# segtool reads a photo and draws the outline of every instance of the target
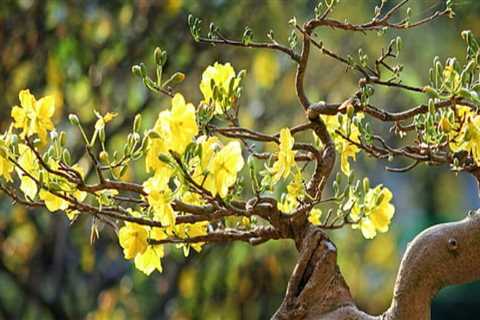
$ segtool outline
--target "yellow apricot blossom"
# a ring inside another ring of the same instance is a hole
[[[124,255],[126,259],[131,259],[135,258],[139,254],[144,253],[147,248],[147,243],[148,233],[147,228],[138,224],[130,222],[125,222],[125,224],[119,231],[119,236],[118,234],[120,244],[123,249]]]
[[[103,116],[96,112],[96,115],[98,119],[95,124],[95,129],[98,130],[103,130],[106,124],[110,122],[116,117],[118,116],[118,113],[114,113],[108,112],[104,115]]]
[[[443,72],[443,76],[445,80],[445,85],[446,83],[449,87],[451,91],[456,91],[461,85],[461,78],[459,74],[455,69],[454,67],[453,60],[450,60],[448,64],[445,67]]]
[[[480,165],[480,116],[477,115],[468,119],[466,125],[465,123],[465,128],[463,134],[463,143],[461,143],[461,149],[467,151],[472,157],[477,165]]]
[[[320,220],[322,213],[321,209],[315,208],[311,210],[309,214],[308,221],[314,225],[319,225],[321,224],[321,220]]]
[[[19,94],[20,106],[15,106],[12,108],[11,115],[14,121],[13,125],[16,128],[22,129],[21,137],[29,137],[35,134],[37,134],[42,144],[46,144],[48,131],[53,130],[54,126],[51,119],[55,111],[55,98],[52,96],[47,96],[37,100],[35,98],[28,89],[26,90],[22,90]]]
[[[305,193],[302,174],[300,170],[297,170],[292,181],[288,184],[287,189],[287,193],[283,195],[281,200],[277,204],[277,208],[281,211],[285,213],[291,213],[297,206],[299,199],[303,199]]]
[[[442,118],[440,124],[443,131],[447,133],[449,138],[449,147],[454,152],[466,151],[470,154],[477,165],[480,165],[480,115],[477,115],[469,106],[456,106],[456,118],[454,123],[450,123],[447,118]]]
[[[230,142],[214,155],[213,159],[209,163],[207,176],[205,179],[204,187],[214,196],[218,194],[222,197],[226,196],[230,187],[233,186],[236,181],[238,172],[243,168],[244,164],[240,142],[236,141]]]
[[[174,151],[179,154],[183,154],[187,146],[191,143],[193,139],[198,133],[198,127],[196,122],[195,109],[191,103],[186,104],[182,94],[176,94],[172,100],[172,109],[163,111],[159,115],[154,127],[147,146],[146,163],[147,171],[153,170],[157,175],[162,177],[167,181],[173,172],[172,168],[158,157],[161,155],[168,156],[170,150]]]
[[[274,164],[271,170],[272,174],[272,185],[278,182],[282,177],[287,178],[291,171],[291,167],[295,165],[295,151],[293,151],[294,139],[290,132],[289,128],[284,128],[280,130],[280,142],[279,147],[278,158]]]
[[[395,211],[394,206],[390,203],[392,199],[392,192],[387,188],[380,185],[373,189],[369,189],[365,196],[365,200],[363,206],[363,214],[360,206],[356,204],[352,207],[351,218],[357,222],[351,226],[355,229],[359,228],[366,239],[371,239],[375,237],[378,232],[384,233],[388,231],[390,223]]]
[[[36,197],[38,190],[37,184],[34,179],[38,179],[39,175],[40,169],[37,158],[33,151],[27,146],[23,144],[19,144],[19,153],[20,155],[17,161],[19,166],[15,168],[20,179],[20,189],[28,199],[32,200]]]
[[[78,201],[81,202],[87,197],[87,193],[79,190],[69,182],[64,179],[63,177],[59,177],[53,174],[45,173],[43,181],[47,186],[51,183],[55,183],[61,189],[54,193],[58,193],[56,195],[47,189],[42,188],[39,193],[39,198],[44,201],[45,205],[50,212],[55,212],[60,210],[64,211],[68,209],[70,205],[70,201],[63,197],[69,194]],[[59,164],[55,160],[51,159],[48,162],[48,166],[53,170],[59,171]],[[82,168],[77,164],[71,167],[82,177],[84,176],[84,172]]]
[[[214,97],[213,93],[212,82],[224,95],[228,92],[231,80],[235,82],[233,88],[237,87],[239,83],[239,79],[236,78],[235,70],[230,63],[222,64],[215,62],[213,66],[208,66],[202,75],[202,79],[200,85],[200,89],[204,97],[204,102],[208,104],[212,104],[215,108],[215,114],[223,114],[224,112],[222,105],[220,101]]]
[[[327,128],[333,139],[337,150],[340,154],[340,162],[341,170],[345,175],[350,176],[351,172],[349,158],[356,160],[356,154],[361,151],[357,146],[338,134],[339,131],[353,142],[359,143],[360,132],[358,128],[348,117],[348,115],[339,114],[334,116],[322,116]],[[363,114],[359,113],[355,116],[358,118],[362,118]]]
[[[214,185],[214,180],[212,177],[208,177],[209,173],[208,171],[211,167],[211,163],[214,158],[216,152],[220,150],[221,144],[218,138],[214,136],[210,137],[202,136],[197,139],[197,143],[200,144],[201,149],[201,153],[200,157],[195,157],[192,161],[191,166],[195,168],[192,177],[194,181],[200,185],[202,185],[208,190],[213,190],[215,186]]]
[[[10,132],[6,132],[5,134],[0,136],[0,177],[2,177],[8,182],[12,182],[13,180],[11,175],[14,170],[14,166],[12,162],[8,159],[9,155],[8,146],[10,142],[11,138]]]
[[[2,155],[2,151],[0,151],[0,177],[4,177],[4,178],[7,182],[11,182],[12,180],[11,173],[13,172],[14,168],[13,164],[5,157]]]
[[[157,270],[160,272],[162,272],[161,258],[164,256],[164,249],[163,245],[149,245],[144,252],[136,255],[134,262],[137,269],[143,272],[147,275],[150,275],[153,271]]]
[[[41,189],[39,193],[39,198],[44,201],[45,205],[50,212],[54,212],[60,210],[64,211],[68,208],[69,204],[69,202],[63,198],[56,195],[44,189]]]
[[[147,200],[149,204],[153,209],[155,219],[161,222],[163,226],[168,226],[173,227],[175,224],[175,214],[173,209],[171,205],[172,195],[171,191],[166,183],[164,183],[163,178],[157,175],[145,181],[143,185],[144,189],[147,194]]]
[[[175,234],[178,238],[183,239],[187,239],[207,235],[208,233],[208,221],[201,221],[203,222],[180,224],[175,227]],[[195,242],[188,244],[178,244],[177,247],[182,247],[184,252],[184,256],[188,256],[190,247],[192,247],[195,251],[200,252],[205,242]]]
[[[195,113],[195,107],[190,103],[186,104],[184,97],[178,93],[172,98],[172,108],[169,112],[166,120],[170,133],[169,149],[173,150],[182,155],[187,146],[191,143],[193,138],[198,134],[198,130]]]

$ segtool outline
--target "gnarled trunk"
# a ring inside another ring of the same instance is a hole
[[[290,279],[284,300],[272,319],[278,320],[294,319],[357,320],[421,320],[430,319],[430,307],[432,299],[441,288],[451,285],[467,283],[480,278],[480,212],[470,214],[462,221],[436,225],[420,233],[409,245],[402,260],[397,276],[391,307],[379,316],[368,315],[357,308],[346,283],[337,264],[336,247],[323,231],[314,227],[309,227],[301,243],[299,259]]]

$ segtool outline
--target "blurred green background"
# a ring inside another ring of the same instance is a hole
[[[57,100],[59,128],[70,130],[65,120],[68,113],[77,113],[86,124],[94,121],[93,109],[121,113],[110,129],[111,149],[121,145],[135,113],[144,115],[144,128],[151,127],[159,111],[170,105],[166,99],[147,92],[142,83],[130,74],[130,66],[140,62],[153,63],[153,48],[160,46],[169,52],[168,72],[182,71],[188,76],[178,89],[192,102],[200,101],[199,81],[203,70],[215,61],[232,62],[236,70],[247,69],[241,116],[242,125],[273,132],[282,126],[302,123],[303,113],[297,103],[293,84],[295,69],[287,57],[271,52],[197,44],[191,39],[186,22],[188,12],[203,18],[206,33],[209,21],[214,21],[231,38],[240,39],[246,24],[254,30],[254,39],[266,39],[265,34],[272,28],[277,40],[286,43],[290,30],[287,22],[294,14],[300,22],[312,15],[315,1],[299,0],[238,1],[154,0],[2,0],[0,6],[0,127],[2,131],[7,127],[11,105],[16,104],[19,90],[29,88],[38,96],[54,94]],[[285,241],[272,242],[253,248],[243,244],[215,245],[185,259],[178,250],[169,250],[164,262],[164,273],[145,276],[124,260],[115,236],[106,228],[94,245],[90,245],[90,220],[84,217],[71,226],[63,215],[21,208],[2,196],[0,200],[0,319],[268,319],[280,303],[296,256],[293,244]],[[382,312],[389,304],[395,275],[402,252],[416,233],[432,224],[462,218],[467,210],[479,207],[477,188],[471,177],[449,173],[448,168],[429,168],[421,166],[407,174],[386,173],[383,169],[385,164],[362,157],[354,165],[356,176],[368,175],[375,184],[383,183],[393,190],[397,211],[390,232],[370,241],[364,240],[359,232],[347,228],[333,233],[339,250],[339,263],[361,308],[373,313]],[[444,18],[410,32],[388,32],[382,35],[321,30],[317,33],[326,46],[343,54],[354,53],[360,48],[376,57],[382,48],[397,34],[402,36],[404,45],[400,60],[405,65],[404,80],[415,85],[425,85],[432,57],[464,56],[464,47],[460,35],[461,30],[468,29],[480,36],[480,1],[456,1],[456,19]],[[354,91],[359,77],[314,50],[307,77],[307,91],[312,100],[342,101]],[[478,312],[480,285],[476,283],[444,290],[433,300],[433,319],[472,319]],[[374,102],[391,111],[397,111],[424,101],[421,95],[403,93],[396,90],[379,90]],[[377,0],[344,0],[335,15],[353,22],[363,22],[370,18]],[[441,0],[417,0],[410,3],[415,17],[424,16],[442,7]],[[135,166],[128,174],[131,179],[142,178],[142,173]],[[387,9],[397,2],[392,0],[387,3]],[[388,134],[380,124],[377,129]]]

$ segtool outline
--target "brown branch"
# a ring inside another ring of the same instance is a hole
[[[299,62],[299,58],[298,54],[291,49],[287,47],[281,45],[277,43],[269,43],[251,42],[247,44],[240,41],[230,40],[225,38],[217,39],[212,39],[200,37],[199,40],[200,42],[209,44],[218,45],[216,44],[248,48],[257,48],[270,49],[283,52],[289,56],[293,61]]]
[[[270,227],[256,227],[255,229],[244,231],[233,229],[218,230],[210,232],[206,235],[199,236],[188,238],[170,238],[159,240],[151,240],[150,243],[154,245],[158,244],[179,243],[197,243],[201,242],[210,243],[221,242],[242,241],[250,243],[255,243],[263,240],[280,239],[280,236],[274,228]]]
[[[360,311],[355,304],[336,262],[336,248],[321,230],[311,230],[306,235],[301,247],[299,261],[292,274],[284,301],[272,319],[279,320],[288,319],[321,320],[426,320],[430,319],[430,306],[433,298],[443,287],[471,282],[480,278],[480,256],[477,251],[480,246],[480,213],[471,213],[461,221],[436,225],[416,236],[409,245],[402,260],[396,280],[391,307],[380,316],[372,316]]]

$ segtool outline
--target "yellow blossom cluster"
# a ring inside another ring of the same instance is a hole
[[[196,183],[201,185],[214,196],[218,195],[223,198],[227,196],[229,188],[233,186],[237,179],[237,175],[244,165],[240,143],[237,141],[232,141],[222,147],[220,141],[215,137],[211,137],[207,138],[203,136],[198,139],[201,141],[201,156],[195,161],[197,164],[193,176]]]
[[[297,207],[299,200],[303,199],[305,193],[302,172],[299,170],[297,170],[292,180],[287,186],[287,193],[282,195],[281,201],[278,202],[277,206],[279,210],[285,213],[290,213]]]
[[[360,131],[347,114],[338,114],[333,116],[321,116],[325,123],[330,134],[334,140],[336,148],[340,155],[340,160],[341,170],[345,175],[350,176],[351,170],[349,159],[356,160],[356,154],[361,151],[356,145],[344,138],[345,137],[354,142],[359,144]],[[363,114],[358,113],[354,116],[359,119],[363,118]],[[341,132],[344,137],[343,137],[337,132]]]
[[[466,151],[469,155],[470,154],[477,165],[480,165],[480,116],[469,107],[461,105],[457,105],[455,108],[455,116],[453,117],[454,121],[450,121],[446,116],[442,117],[439,124],[443,131],[448,135],[449,141],[449,147],[454,152]]]
[[[279,150],[276,161],[271,169],[272,177],[272,185],[277,183],[281,178],[287,178],[291,172],[291,168],[296,165],[295,162],[295,152],[293,149],[294,143],[294,139],[290,132],[289,128],[284,128],[280,130],[280,139]]]
[[[216,62],[213,66],[208,66],[203,73],[200,85],[200,89],[203,95],[205,103],[214,106],[214,113],[221,115],[231,107],[231,103],[230,99],[235,89],[239,86],[240,80],[237,76],[234,69],[230,63],[222,64]]]
[[[372,189],[369,189],[365,195],[363,202],[358,201],[353,204],[350,216],[355,222],[352,226],[355,229],[360,229],[363,235],[367,239],[371,239],[375,237],[378,231],[379,232],[383,233],[388,231],[390,223],[395,211],[394,206],[390,203],[392,199],[392,194],[389,189],[381,185],[380,185]]]
[[[128,259],[134,259],[136,268],[148,275],[155,270],[162,272],[161,259],[164,255],[164,250],[163,245],[149,245],[148,239],[157,240],[161,240],[166,238],[166,235],[162,229],[143,226],[132,222],[126,222],[124,226],[120,228],[118,236],[120,244],[123,249],[125,258]]]
[[[11,115],[14,121],[13,123],[14,127],[22,130],[21,135],[23,137],[29,137],[35,134],[37,134],[42,144],[46,144],[48,137],[48,131],[53,130],[54,126],[51,119],[55,111],[55,98],[52,96],[47,96],[38,100],[32,95],[28,89],[26,90],[22,90],[19,94],[20,106],[14,106],[11,112]]]

